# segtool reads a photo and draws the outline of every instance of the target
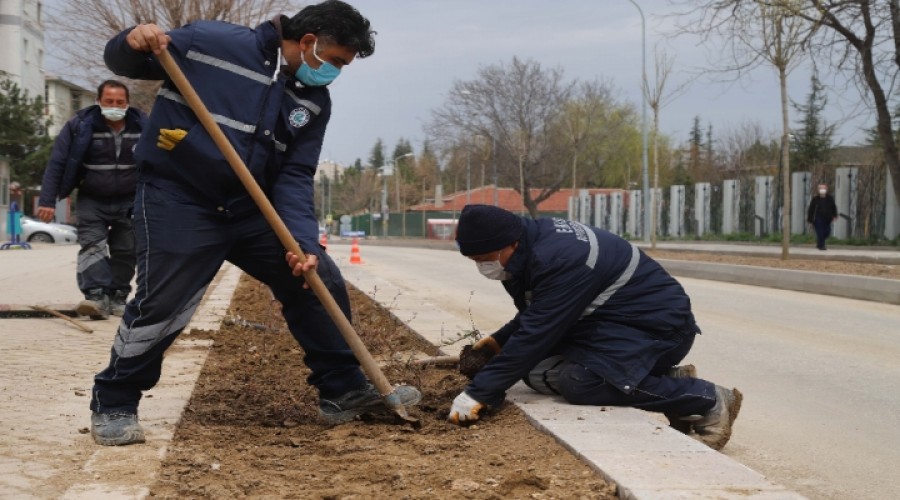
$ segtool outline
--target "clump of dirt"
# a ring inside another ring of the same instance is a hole
[[[615,499],[615,488],[549,436],[535,429],[518,409],[509,404],[488,413],[480,424],[462,429],[445,421],[452,400],[468,381],[452,367],[416,365],[406,358],[406,352],[420,351],[433,356],[438,350],[411,332],[361,292],[350,288],[356,330],[375,357],[386,361],[385,374],[392,383],[412,383],[423,391],[423,401],[409,413],[422,422],[420,430],[400,423],[396,415],[374,416],[339,426],[326,426],[317,420],[317,393],[304,381],[310,372],[301,361],[304,354],[287,331],[276,303],[266,287],[245,276],[234,296],[230,313],[241,319],[215,333],[201,332],[215,341],[150,495],[166,498],[243,498],[254,497],[344,499],[359,498],[472,498]]]
[[[493,358],[494,354],[486,349],[474,349],[472,344],[468,344],[463,346],[459,356],[459,372],[470,380],[474,378],[477,373]]]

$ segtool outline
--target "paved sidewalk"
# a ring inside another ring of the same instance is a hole
[[[87,333],[59,318],[0,318],[0,429],[0,499],[54,498],[81,499],[146,497],[207,354],[210,342],[192,340],[189,335],[182,335],[167,352],[163,377],[159,385],[144,396],[158,400],[140,413],[148,439],[148,445],[118,448],[95,446],[89,435],[89,401],[93,375],[105,367],[118,323],[117,318],[101,321],[83,321],[93,332]],[[32,250],[0,250],[0,315],[6,310],[27,310],[32,305],[40,305],[70,311],[81,296],[75,284],[75,263],[78,247],[73,245],[34,245]],[[188,328],[215,329],[228,304],[241,272],[231,265],[224,267],[208,291],[200,308]]]

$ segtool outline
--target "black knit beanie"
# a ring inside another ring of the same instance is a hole
[[[491,205],[471,204],[464,207],[459,218],[456,236],[456,240],[461,254],[465,256],[480,255],[496,251],[519,240],[524,227],[520,217],[506,210]]]

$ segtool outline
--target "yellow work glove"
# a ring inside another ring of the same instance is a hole
[[[471,398],[466,392],[462,392],[454,399],[448,418],[451,423],[458,425],[463,425],[473,423],[479,419],[479,412],[487,406]]]
[[[160,129],[157,146],[163,150],[170,151],[187,135],[187,131],[180,129]]]
[[[474,344],[472,348],[475,350],[486,349],[494,353],[495,354],[499,354],[501,351],[501,347],[499,343],[495,340],[493,336],[488,336],[481,339]]]

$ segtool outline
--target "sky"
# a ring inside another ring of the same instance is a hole
[[[352,63],[331,86],[334,110],[321,157],[349,165],[359,157],[366,163],[377,138],[383,139],[387,156],[401,138],[411,141],[415,151],[420,151],[426,136],[424,130],[433,110],[443,105],[454,80],[473,80],[481,66],[510,62],[514,56],[539,62],[543,68],[559,67],[571,79],[611,81],[622,101],[630,102],[641,111],[642,34],[640,12],[629,0],[417,0],[358,0],[353,3],[377,30],[375,55]],[[660,130],[680,143],[686,140],[697,115],[704,130],[712,124],[713,136],[751,121],[774,133],[780,129],[781,112],[777,76],[773,68],[761,68],[737,83],[715,82],[713,77],[697,78],[683,93],[660,111]],[[655,46],[661,45],[675,64],[668,86],[672,88],[693,78],[696,71],[709,65],[707,50],[695,39],[666,36],[672,29],[672,7],[664,0],[637,0],[646,18],[646,68],[652,85]],[[844,102],[833,97],[825,114],[826,121],[839,124],[837,141],[848,145],[862,140],[861,128],[871,126],[867,120],[847,117],[858,107],[855,89],[845,92]],[[800,68],[790,75],[789,98],[802,103],[810,92],[810,73]],[[648,109],[648,128],[652,122],[652,110]],[[800,117],[793,115],[792,126]]]
[[[671,38],[674,8],[665,0],[637,0],[646,18],[646,36],[642,45],[642,23],[638,8],[628,0],[350,0],[377,30],[375,54],[352,62],[331,86],[333,111],[320,158],[348,165],[358,158],[366,164],[377,138],[382,140],[388,157],[400,139],[409,140],[417,154],[426,140],[425,127],[434,111],[445,102],[454,81],[473,80],[483,66],[509,63],[513,57],[536,62],[546,69],[560,67],[567,79],[596,80],[612,83],[620,101],[632,103],[640,114],[642,107],[641,85],[642,53],[646,55],[646,69],[652,86],[655,47],[663,47],[675,65],[667,85],[670,90],[688,81],[693,82],[660,112],[660,130],[680,144],[687,140],[695,117],[699,116],[704,133],[712,125],[714,138],[752,123],[777,136],[780,129],[780,99],[776,73],[771,67],[760,68],[736,82],[725,83],[711,75],[695,78],[698,71],[710,65],[710,56],[720,48],[700,45],[698,40],[686,37]],[[854,87],[831,97],[824,115],[827,122],[838,124],[836,142],[852,145],[862,140],[864,127],[871,127],[872,118],[857,114],[859,96]],[[810,73],[801,67],[789,76],[789,97],[802,103],[810,92]],[[791,125],[796,125],[800,116],[792,109]],[[652,111],[647,107],[647,124],[652,125]],[[48,70],[53,72],[53,59],[49,57]]]

